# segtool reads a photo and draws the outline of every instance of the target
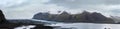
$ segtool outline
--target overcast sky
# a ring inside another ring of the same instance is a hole
[[[46,12],[50,11],[50,13],[57,13],[57,11],[67,11],[67,12],[75,14],[75,13],[79,13],[85,10],[91,12],[97,12],[101,13],[106,16],[109,17],[110,15],[113,16],[120,16],[120,0],[0,0],[0,10],[1,8],[4,13],[7,19],[29,19],[33,17],[33,15],[39,12]]]

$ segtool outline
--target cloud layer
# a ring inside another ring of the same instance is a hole
[[[72,14],[77,13],[79,13],[85,10],[92,12],[97,12],[101,13],[106,16],[111,16],[109,15],[116,16],[120,16],[120,9],[119,11],[120,7],[120,0],[0,0],[1,3],[0,4],[1,7],[0,8],[1,9],[3,10],[6,17],[6,18],[11,19],[27,19],[32,18],[33,15],[39,12],[46,12],[50,11],[50,13],[57,13],[57,11],[66,11],[70,13],[74,13]]]
[[[62,6],[66,8],[69,8],[69,10],[80,10],[78,11],[83,10],[85,10],[95,12],[99,12],[105,15],[106,16],[114,15],[119,16],[120,16],[119,14],[120,14],[119,10],[120,12],[119,8],[120,10],[120,0],[52,0],[48,3],[52,4],[56,4],[58,6]]]

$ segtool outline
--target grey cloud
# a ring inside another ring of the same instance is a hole
[[[35,4],[41,4],[46,2],[46,0],[27,0],[25,1],[23,0],[24,1],[19,4],[20,3],[18,2],[15,3],[19,3],[18,4],[14,4],[6,8],[13,8],[25,6]],[[21,1],[22,1],[22,0],[21,0]]]
[[[15,8],[25,6],[30,4],[30,1],[28,0],[24,2],[23,2],[20,4],[13,4],[12,6],[6,7],[9,8]]]
[[[60,10],[67,10],[63,8],[73,8],[73,9],[68,9],[69,11],[74,13],[74,12],[80,12],[81,11],[81,9],[75,9],[75,8],[84,8],[87,9],[89,11],[99,11],[99,12],[102,12],[103,14],[107,14],[108,15],[109,12],[114,12],[116,13],[119,12],[120,12],[115,10],[113,11],[111,10],[111,11],[109,11],[107,10],[106,12],[105,10],[100,10],[99,7],[98,8],[96,8],[98,6],[104,4],[105,5],[105,7],[102,7],[102,8],[105,8],[109,6],[106,6],[106,5],[117,5],[120,4],[120,2],[119,2],[120,0],[76,0],[74,1],[74,0],[51,0],[49,1],[49,0],[28,0],[28,1],[23,2],[19,4],[14,4],[8,7],[8,8],[5,8],[6,10],[5,10],[5,14],[7,16],[7,18],[21,18],[22,17],[22,18],[31,18],[33,14],[41,11],[51,11],[54,12],[56,9],[60,9]],[[89,10],[87,8],[95,8],[96,10],[91,10],[89,9]],[[11,2],[11,3],[14,3],[15,1]],[[4,5],[4,4],[0,4],[0,6],[2,5]],[[5,6],[7,6],[7,4],[5,4]],[[64,6],[61,8],[61,6]],[[44,10],[43,8],[45,8]],[[5,1],[5,2],[7,2]],[[54,4],[52,5],[52,4]],[[0,8],[2,8],[0,7]],[[10,8],[12,8],[10,9]],[[21,10],[19,11],[19,10]],[[101,7],[100,7],[101,8]],[[8,8],[9,8],[9,9]],[[98,9],[98,10],[97,10]],[[71,11],[70,10],[71,10]],[[19,13],[19,14],[18,14]],[[17,16],[17,17],[16,17]]]
[[[120,13],[120,10],[118,9],[114,9],[116,10],[110,10],[112,13],[117,14],[115,13]]]
[[[120,4],[120,0],[105,0],[104,2],[105,4],[114,5]]]
[[[14,5],[6,8],[13,8],[25,6],[30,4],[26,2],[27,3],[23,3],[19,5]]]
[[[3,2],[1,3],[0,4],[1,7],[0,8],[12,8],[21,7],[27,5],[29,5],[29,1],[31,0],[2,0],[4,1],[0,0],[0,2]]]
[[[120,4],[120,0],[76,0],[72,1],[68,0],[52,0],[48,3],[53,4],[58,4],[56,5],[61,6],[71,8],[82,8],[86,7],[84,8],[89,7],[94,7],[94,5],[99,5],[97,6],[102,5],[116,5]]]

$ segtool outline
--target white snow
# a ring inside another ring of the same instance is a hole
[[[14,28],[15,29],[27,29],[34,28],[36,26],[34,25],[31,25],[27,26],[22,26]]]
[[[53,24],[48,26],[60,26],[60,28],[69,28],[82,29],[103,29],[107,28],[114,29],[120,29],[120,24],[101,24],[89,23],[60,23],[56,24]]]

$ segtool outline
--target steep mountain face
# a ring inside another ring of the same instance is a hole
[[[99,13],[93,12],[95,13],[90,14],[90,19],[91,21],[97,23],[95,22],[107,23],[113,23],[115,22],[111,19],[106,17]]]
[[[64,12],[56,16],[54,19],[58,21],[62,22],[66,21],[64,22],[71,21],[70,18],[71,20],[70,16],[71,18],[70,14],[64,11]]]
[[[75,18],[79,21],[82,22],[90,22],[90,17],[89,19],[90,13],[86,11],[82,12],[84,13],[78,14],[77,14]]]
[[[75,18],[79,20],[78,21],[82,22],[86,22],[99,23],[113,23],[115,22],[111,19],[106,17],[99,13],[93,12],[95,13],[90,13],[86,11],[82,12],[84,13],[78,14],[77,14]]]
[[[0,23],[3,23],[7,22],[4,15],[2,11],[0,9]]]
[[[49,18],[47,19],[43,19],[45,20],[49,20],[61,22],[84,22],[97,23],[113,23],[115,22],[111,19],[106,17],[101,14],[96,12],[90,13],[86,11],[82,12],[84,13],[78,14],[70,14],[64,11],[63,13],[54,15],[54,14],[45,15],[48,17],[45,17],[45,18]],[[34,20],[34,18],[38,19],[42,19],[40,17],[42,17],[44,18],[44,17],[45,16],[41,15],[43,16],[39,15],[36,14],[33,18]],[[38,17],[36,16],[40,16]],[[53,18],[53,16],[54,16],[54,17]],[[50,19],[51,18],[53,19]]]

